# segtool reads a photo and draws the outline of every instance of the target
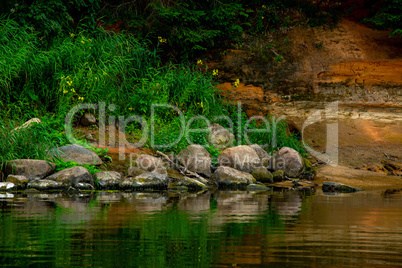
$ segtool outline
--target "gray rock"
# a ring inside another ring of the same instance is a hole
[[[243,187],[256,182],[255,178],[249,173],[243,172],[230,167],[223,166],[219,166],[221,167],[218,167],[214,174],[216,180],[219,185],[219,186],[226,187]]]
[[[261,161],[264,159],[269,159],[270,157],[270,156],[262,147],[257,144],[252,144],[254,145],[249,145],[249,147],[251,147],[254,151],[255,149],[255,151],[259,157]]]
[[[95,125],[96,123],[96,118],[92,113],[86,112],[85,112],[83,116],[82,116],[80,120],[80,124],[84,126],[88,126]]]
[[[205,175],[207,177],[211,177],[211,167],[210,169],[212,159],[210,154],[205,148],[200,145],[190,145],[183,149],[182,149],[177,158],[178,158],[181,164],[185,166],[189,170],[201,174]]]
[[[291,148],[287,147],[282,147],[275,155],[275,156],[273,160],[273,168],[276,172],[278,170],[282,170],[284,171],[284,175],[288,177],[295,178],[299,176],[303,173],[304,169],[304,163],[303,159],[299,153],[295,150]]]
[[[20,175],[25,176],[28,180],[41,179],[52,173],[56,166],[54,163],[43,160],[25,159],[18,159],[16,160],[8,161],[5,167],[5,176],[11,175]]]
[[[146,189],[167,189],[168,182],[168,178],[167,175],[154,172],[147,172],[133,178],[131,177],[124,179],[120,186],[121,189],[141,190]]]
[[[135,177],[142,174],[148,172],[137,167],[131,167],[128,169],[127,176],[130,177]]]
[[[226,149],[218,156],[218,164],[221,166],[226,166],[234,168],[241,171],[247,172],[251,172],[257,167],[261,166],[261,161],[254,149],[248,146],[244,145],[238,146]]]
[[[118,189],[120,184],[123,181],[121,173],[114,171],[102,171],[94,174],[94,179],[97,183],[100,189]]]
[[[28,188],[32,188],[40,191],[49,190],[58,190],[62,189],[62,184],[56,181],[44,179],[45,180],[35,180],[28,183],[27,186]]]
[[[76,144],[72,144],[68,145],[56,148],[50,151],[49,154],[52,159],[56,158],[60,158],[65,160],[63,161],[74,161],[81,165],[87,164],[90,165],[99,165],[103,164],[102,160],[99,157],[94,151],[87,149],[80,145]]]
[[[9,191],[16,190],[17,188],[15,184],[11,182],[0,182],[0,191]]]
[[[233,145],[235,138],[235,136],[230,131],[218,124],[214,123],[213,122],[210,126],[209,142],[217,148],[220,149],[224,149],[229,147]]]
[[[279,182],[284,180],[284,172],[281,170],[277,170],[279,171],[275,171],[272,173],[273,177],[273,181],[275,182]]]
[[[140,154],[135,161],[137,167],[145,171],[149,172],[153,172],[158,171],[158,173],[164,174],[167,172],[166,171],[163,165],[163,161],[159,158],[145,154]]]
[[[273,183],[273,175],[268,170],[266,167],[258,167],[251,173],[252,175],[257,181],[265,183]]]
[[[47,180],[51,180],[56,181],[62,184],[63,187],[67,188],[71,186],[72,187],[76,188],[78,183],[87,183],[93,185],[94,185],[93,179],[92,176],[86,168],[80,166],[77,166],[69,168],[60,171],[50,176],[46,177]]]
[[[352,193],[357,191],[361,191],[362,189],[354,187],[339,183],[333,182],[324,182],[322,186],[322,191],[325,192],[331,192],[348,193]]]
[[[246,190],[251,191],[266,191],[270,190],[270,188],[262,184],[251,184],[246,187]]]
[[[171,179],[168,185],[168,189],[180,187],[186,187],[187,189],[194,190],[202,190],[210,188],[205,184],[201,182],[196,179],[190,178],[186,176],[181,177],[183,178],[177,179]]]
[[[22,188],[26,186],[26,185],[29,181],[27,177],[20,175],[13,175],[9,174],[6,181],[14,183],[18,188]]]

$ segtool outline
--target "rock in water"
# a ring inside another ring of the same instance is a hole
[[[119,172],[113,171],[102,171],[94,174],[94,178],[98,185],[100,189],[118,189],[120,184],[122,181],[122,176]]]
[[[18,175],[25,176],[28,180],[41,179],[52,173],[56,166],[54,163],[43,160],[25,159],[18,159],[16,160],[8,161],[5,167],[5,176],[11,175]]]
[[[363,189],[357,188],[343,184],[334,182],[324,182],[322,186],[322,191],[325,192],[331,192],[348,193],[352,193],[357,191],[361,191]]]
[[[102,165],[103,163],[101,159],[99,157],[94,151],[87,149],[80,145],[76,144],[72,144],[60,147],[51,150],[49,153],[52,158],[60,158],[65,160],[63,161],[74,161],[81,165],[87,164],[90,165]]]
[[[188,170],[202,174],[207,177],[211,177],[211,157],[209,153],[205,148],[200,145],[190,145],[183,149],[182,149],[178,156],[180,163],[185,166]]]
[[[273,183],[273,175],[268,171],[266,167],[258,167],[251,173],[252,175],[257,181],[265,183]]]
[[[93,179],[92,176],[86,168],[80,166],[77,166],[69,168],[60,171],[50,176],[46,177],[47,180],[51,180],[56,181],[62,184],[63,187],[67,188],[71,186],[72,187],[77,187],[78,183],[87,183],[93,185],[94,185]]]
[[[303,173],[304,169],[304,163],[303,159],[299,153],[295,150],[291,148],[287,147],[282,147],[275,155],[272,166],[273,170],[277,171],[278,170],[283,170],[285,176],[293,178],[295,178],[299,176]]]
[[[258,167],[262,165],[259,157],[255,151],[255,150],[248,146],[244,145],[239,145],[241,146],[232,147],[224,150],[218,157],[218,164],[221,166],[226,166],[234,168],[241,171],[247,172],[251,172]]]
[[[51,190],[58,190],[62,188],[62,184],[56,181],[44,179],[45,180],[35,180],[28,183],[27,188],[30,189],[35,189],[40,191]]]
[[[255,178],[250,174],[245,172],[240,171],[233,168],[224,166],[219,166],[221,167],[218,167],[214,174],[216,180],[219,185],[219,186],[226,187],[244,187],[248,185],[256,182]]]
[[[141,190],[146,189],[163,190],[167,189],[168,182],[168,178],[167,175],[154,172],[147,172],[133,178],[131,177],[124,179],[120,185],[121,190],[122,189]]]

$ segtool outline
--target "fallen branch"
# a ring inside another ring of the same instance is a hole
[[[164,158],[175,167],[180,171],[180,173],[186,176],[194,177],[198,179],[201,182],[205,184],[209,183],[210,182],[206,179],[202,177],[195,172],[190,171],[185,167],[178,164],[171,160],[168,156],[163,153],[159,151],[155,152]]]

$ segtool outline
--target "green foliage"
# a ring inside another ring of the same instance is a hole
[[[382,29],[387,29],[391,28],[392,30],[391,36],[397,36],[402,37],[402,0],[385,0],[381,8],[373,17],[364,19],[363,22],[373,23],[377,28]]]
[[[87,169],[91,174],[92,175],[96,173],[101,171],[98,167],[94,165],[90,165],[86,164],[81,165],[74,161],[65,161],[62,159],[57,159],[53,162],[57,165],[56,166],[55,172],[58,172],[65,169],[77,166],[81,166]]]

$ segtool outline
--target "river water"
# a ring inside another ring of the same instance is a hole
[[[237,191],[225,191],[196,193],[136,193],[102,192],[77,194],[53,193],[49,194],[33,193],[20,194],[0,193],[0,267],[69,267],[73,266],[108,267],[235,267],[312,267],[354,267],[358,266],[389,267],[402,266],[402,192],[386,193],[379,191],[364,191],[352,194],[326,195],[319,190],[315,192],[305,192],[290,190],[277,190],[264,193],[257,193]]]

